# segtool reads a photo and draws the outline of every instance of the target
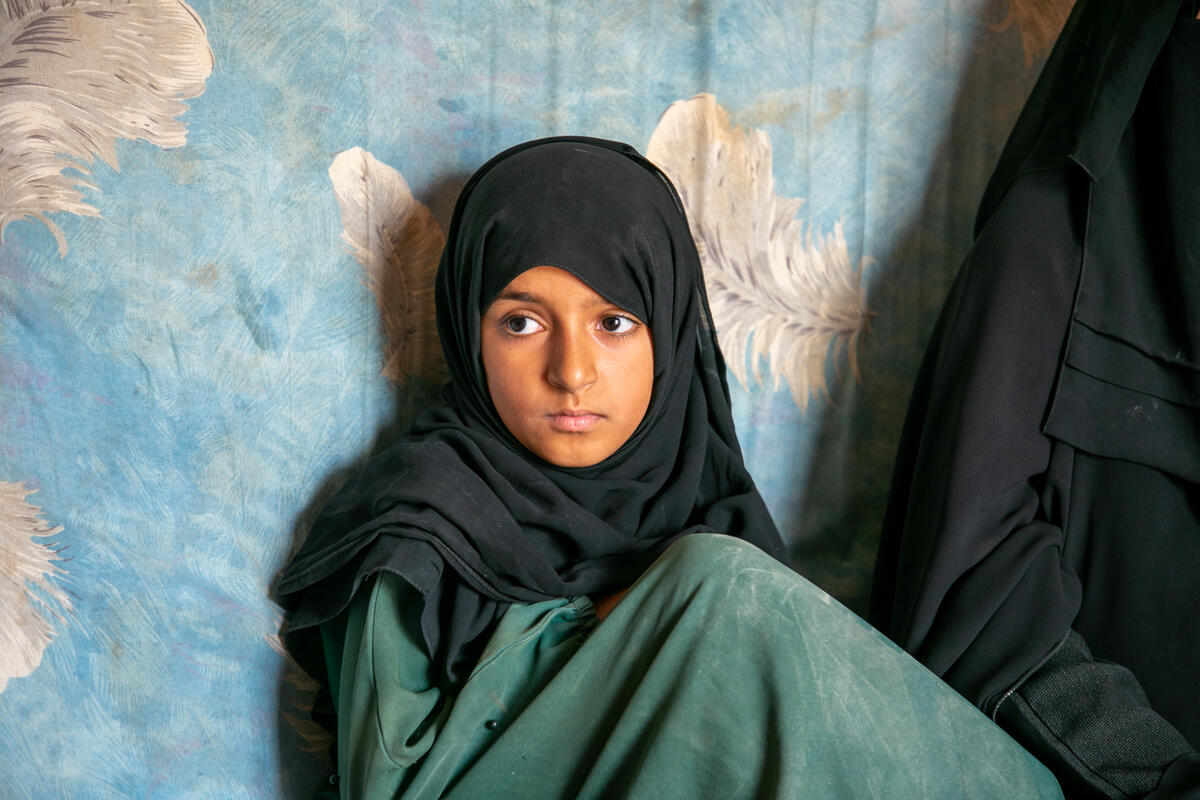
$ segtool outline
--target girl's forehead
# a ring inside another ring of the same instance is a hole
[[[672,274],[679,235],[690,235],[669,187],[654,172],[623,153],[591,145],[552,143],[519,152],[492,167],[470,190],[456,235],[467,271],[478,271],[478,312],[482,312],[517,275],[536,266],[553,265],[571,273],[612,302],[641,317],[652,312],[654,294],[668,283],[662,277]]]
[[[631,310],[599,292],[586,282],[568,270],[550,265],[539,265],[520,273],[502,289],[489,306],[490,308],[498,303],[530,303],[551,308],[569,308],[573,310],[586,311],[593,309],[606,309],[616,305],[626,312]]]
[[[640,317],[639,312],[629,306],[638,304],[624,301],[619,295],[615,297],[568,268],[548,264],[534,266],[519,273],[488,302],[488,307],[500,301],[533,302],[545,305],[555,305],[562,301],[570,300],[586,307],[607,307],[614,306]]]

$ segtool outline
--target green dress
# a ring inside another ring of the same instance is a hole
[[[322,628],[338,723],[340,789],[342,798],[605,798],[721,798],[1061,798],[1051,774],[971,705],[825,593],[752,546],[729,536],[698,534],[680,538],[640,579],[601,624],[586,596],[512,606],[499,622],[471,676],[453,697],[438,689],[419,629],[420,597],[402,579],[385,572],[359,593],[346,615]]]

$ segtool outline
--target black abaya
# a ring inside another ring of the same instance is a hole
[[[1200,594],[1200,179],[1200,22],[1179,13],[1180,2],[1084,1],[1077,6],[1012,136],[981,205],[976,244],[954,283],[918,378],[899,450],[871,605],[872,621],[1004,726],[1054,769],[1070,795],[1191,797],[1200,790]]]

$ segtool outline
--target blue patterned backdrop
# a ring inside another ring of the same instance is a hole
[[[0,11],[0,721],[0,798],[224,798],[297,796],[323,773],[321,733],[306,719],[313,686],[283,655],[271,585],[322,499],[376,445],[403,427],[440,381],[426,285],[458,188],[489,155],[525,139],[567,132],[622,139],[650,153],[681,187],[703,253],[721,340],[731,363],[735,413],[749,465],[792,548],[795,566],[854,609],[863,609],[900,424],[921,353],[953,272],[969,246],[973,210],[1004,139],[1070,6],[1067,0],[673,2],[466,2],[133,0],[9,1]]]

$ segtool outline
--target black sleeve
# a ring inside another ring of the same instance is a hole
[[[1049,659],[1015,690],[1002,699],[996,711],[997,721],[1056,773],[1068,797],[1093,798],[1149,797],[1158,800],[1200,799],[1200,758],[1181,735],[1151,708],[1136,678],[1121,665],[1094,659],[1084,639],[1072,629]]]
[[[1022,176],[984,230],[950,292],[915,387],[899,450],[872,595],[871,621],[1004,727],[1054,771],[1071,796],[1090,797],[1198,797],[1197,756],[1170,724],[1152,709],[1132,673],[1123,666],[1093,659],[1083,639],[1070,630],[1080,610],[1082,583],[1065,551],[1064,511],[1071,489],[1072,449],[1041,430],[1054,389],[1078,285],[1088,184],[1065,169]]]
[[[1087,208],[1086,183],[1062,170],[1031,174],[1020,179],[980,236],[951,288],[917,379],[899,447],[872,592],[871,621],[981,709],[989,712],[999,698],[1046,658],[1076,619],[1081,601],[1081,582],[1064,555],[1064,533],[1059,512],[1069,488],[1071,461],[1041,430],[1068,328],[1080,267],[1080,207]]]

